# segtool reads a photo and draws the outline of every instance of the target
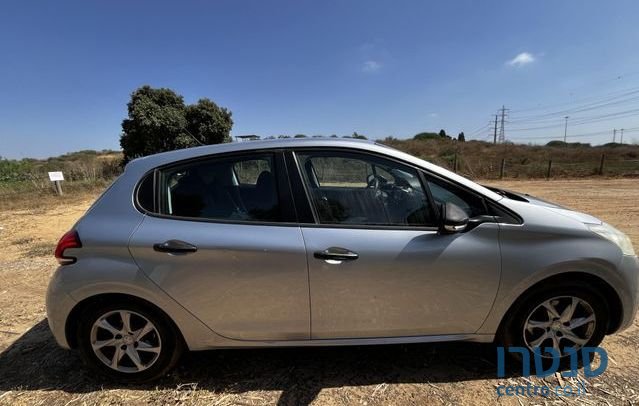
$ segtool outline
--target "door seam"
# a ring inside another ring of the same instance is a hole
[[[313,336],[312,321],[312,306],[311,291],[310,270],[309,255],[302,227],[298,227],[304,246],[304,250],[306,262],[307,280],[308,297],[309,309],[309,340],[311,340]]]

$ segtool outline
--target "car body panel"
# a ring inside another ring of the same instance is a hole
[[[304,240],[307,244],[310,280],[313,339],[386,337],[416,335],[471,334],[478,330],[491,308],[499,285],[501,267],[498,240],[499,227],[495,224],[483,224],[467,233],[441,235],[435,231],[358,229],[323,227],[303,227]],[[358,260],[336,263],[314,258],[314,251],[322,251],[332,246],[342,247],[359,254]]]
[[[50,327],[58,343],[67,348],[66,326],[73,308],[86,299],[105,293],[127,294],[149,301],[164,311],[176,324],[190,349],[241,347],[369,344],[458,340],[491,342],[504,315],[520,295],[536,283],[556,274],[575,271],[599,276],[612,286],[622,302],[622,329],[631,324],[637,308],[639,264],[635,256],[624,256],[616,245],[591,232],[583,222],[599,221],[591,217],[559,209],[555,205],[531,199],[527,202],[510,199],[437,166],[380,144],[344,139],[313,139],[234,143],[179,150],[136,159],[75,225],[84,246],[65,252],[78,258],[76,263],[59,267],[51,280],[47,295],[47,310]],[[304,236],[299,225],[253,225],[250,233],[233,231],[246,225],[201,222],[196,225],[150,216],[135,207],[135,186],[149,170],[183,160],[241,151],[284,150],[302,147],[343,148],[385,155],[400,160],[451,181],[519,215],[523,224],[483,224],[471,231],[448,236],[413,230],[403,230],[399,239],[391,232],[368,236],[361,230],[349,229],[340,240],[348,248],[370,253],[357,266],[329,267],[311,257],[314,250],[336,245],[325,227],[304,225]],[[169,270],[179,259],[155,256],[151,244],[178,235],[187,241],[195,235],[204,241],[200,258],[210,273],[193,267],[183,277]],[[313,336],[312,299],[309,295],[307,260],[311,265],[310,289],[317,285],[317,334]],[[382,253],[393,254],[402,268],[380,260]],[[244,319],[232,324],[215,306]],[[409,306],[408,317],[402,321],[397,306]],[[233,265],[234,258],[247,259],[247,269]],[[347,315],[348,306],[359,306],[354,317]],[[240,307],[248,302],[254,318]],[[263,335],[257,334],[257,327],[271,329]],[[419,319],[421,308],[431,320]],[[437,302],[425,304],[428,297],[437,297]],[[463,252],[472,252],[479,260],[465,256]],[[417,323],[414,330],[407,328],[409,321]],[[338,317],[321,319],[322,313]],[[206,252],[211,248],[221,248],[220,252]],[[206,283],[198,283],[203,272]],[[495,266],[500,260],[502,272]],[[273,280],[264,277],[265,270]],[[258,308],[269,299],[264,309]]]
[[[152,303],[168,315],[180,331],[187,345],[190,350],[200,350],[210,348],[220,344],[225,339],[217,335],[199,320],[166,294],[133,264],[128,265],[122,262],[110,262],[100,259],[84,265],[78,263],[59,267],[54,274],[47,293],[47,313],[50,327],[57,342],[64,348],[70,348],[66,327],[69,316],[75,307],[83,301],[99,295],[112,294],[128,295]],[[91,266],[91,272],[87,273],[86,265]]]
[[[130,240],[130,249],[138,265],[157,285],[217,333],[228,338],[248,340],[291,340],[308,339],[310,335],[308,276],[305,247],[299,227],[240,224],[229,224],[209,222],[176,220],[147,216]],[[153,245],[172,239],[185,241],[197,246],[197,252],[177,255],[153,251]]]
[[[636,308],[636,291],[639,269],[636,265],[636,257],[625,257],[616,245],[591,232],[581,220],[597,223],[599,219],[572,211],[568,216],[565,209],[556,209],[545,204],[536,205],[504,198],[500,203],[521,215],[525,222],[521,225],[500,224],[501,234],[500,238],[503,273],[498,295],[489,317],[478,332],[482,333],[495,332],[507,311],[519,296],[536,283],[553,276],[570,272],[591,274],[604,280],[614,288],[631,318]]]

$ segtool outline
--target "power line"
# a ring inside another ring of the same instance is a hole
[[[575,118],[575,122],[574,120],[571,125],[581,125],[595,123],[620,118],[634,116],[639,112],[639,108],[634,108],[628,110],[584,117]],[[511,128],[508,130],[517,132],[520,131],[527,131],[549,129],[561,127],[565,124],[557,118],[556,120],[556,124],[543,125],[523,128]]]
[[[585,133],[567,135],[567,138],[575,138],[590,137],[609,134],[609,130],[603,130],[605,131],[600,131]],[[533,139],[556,139],[556,136],[529,136],[525,137],[510,137],[510,139],[520,141],[528,140]],[[639,126],[638,128],[628,129],[624,129],[625,133],[632,132],[639,132]],[[618,130],[613,130],[616,131]]]
[[[549,112],[519,117],[518,120],[522,121],[527,120],[539,120],[545,118],[579,112],[587,111],[613,105],[621,104],[637,100],[639,97],[633,95],[639,94],[639,89],[632,89],[621,94],[585,104],[575,106],[570,108]]]
[[[576,101],[549,106],[518,110],[507,109],[503,105],[489,123],[470,133],[469,137],[488,139],[492,138],[493,143],[502,143],[506,141],[506,124],[510,133],[531,132],[564,128],[564,140],[573,137],[567,133],[568,118],[570,118],[571,128],[591,124],[639,116],[639,87],[621,90],[598,96],[592,96],[580,99]],[[526,111],[536,111],[540,113],[511,117],[512,112],[518,113]],[[490,128],[492,134],[481,135]],[[613,141],[616,141],[616,131],[613,131]],[[566,106],[559,110],[557,106]],[[626,108],[620,109],[614,109],[622,106]],[[556,138],[544,136],[539,138]],[[512,137],[519,140],[521,137]],[[598,135],[604,135],[600,131]]]
[[[594,95],[585,97],[571,101],[567,102],[552,104],[544,106],[539,106],[530,108],[518,109],[513,109],[512,112],[515,113],[519,113],[533,111],[541,111],[554,109],[565,106],[569,106],[582,103],[593,103],[592,100],[606,100],[611,98],[615,98],[622,97],[626,95],[631,92],[639,91],[639,88],[635,87],[634,88],[630,88],[619,90],[601,95]],[[547,114],[545,113],[539,113],[542,114]]]
[[[581,106],[577,108],[555,112],[551,114],[542,115],[534,117],[516,117],[510,121],[516,123],[533,123],[546,121],[550,121],[559,116],[569,114],[573,115],[590,111],[597,110],[607,109],[614,106],[623,105],[639,106],[636,102],[639,102],[639,96],[634,96],[629,98],[603,103],[595,104],[587,106]]]
[[[480,135],[483,131],[487,130],[491,125],[490,121],[489,123],[469,133],[467,137],[470,138]]]

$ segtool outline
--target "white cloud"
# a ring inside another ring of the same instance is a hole
[[[434,112],[433,112],[429,114],[429,117],[433,118],[437,118],[439,115],[438,113]]]
[[[527,52],[522,52],[517,55],[512,59],[508,61],[507,60],[507,65],[515,67],[520,67],[531,63],[535,61],[536,59],[531,53]]]
[[[382,68],[382,64],[381,63],[374,60],[369,60],[364,62],[362,67],[362,71],[368,73],[373,73],[378,71]]]

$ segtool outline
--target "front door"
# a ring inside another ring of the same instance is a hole
[[[130,249],[136,261],[146,274],[168,294],[217,333],[228,338],[247,340],[294,340],[309,339],[310,331],[308,279],[305,249],[300,228],[290,221],[291,207],[284,207],[288,185],[286,178],[282,181],[278,155],[270,153],[255,154],[198,160],[158,170],[155,176],[159,195],[157,213],[147,215],[130,240]]]
[[[484,206],[480,198],[439,180],[426,181],[419,174],[417,169],[398,162],[363,153],[301,150],[296,152],[297,167],[301,175],[318,224],[303,226],[302,231],[307,250],[311,296],[311,338],[316,339],[390,337],[424,335],[473,333],[479,328],[490,310],[497,291],[500,274],[500,258],[497,223],[485,223],[467,232],[443,236],[437,232],[433,199],[437,202],[452,200],[472,216],[481,214]]]

